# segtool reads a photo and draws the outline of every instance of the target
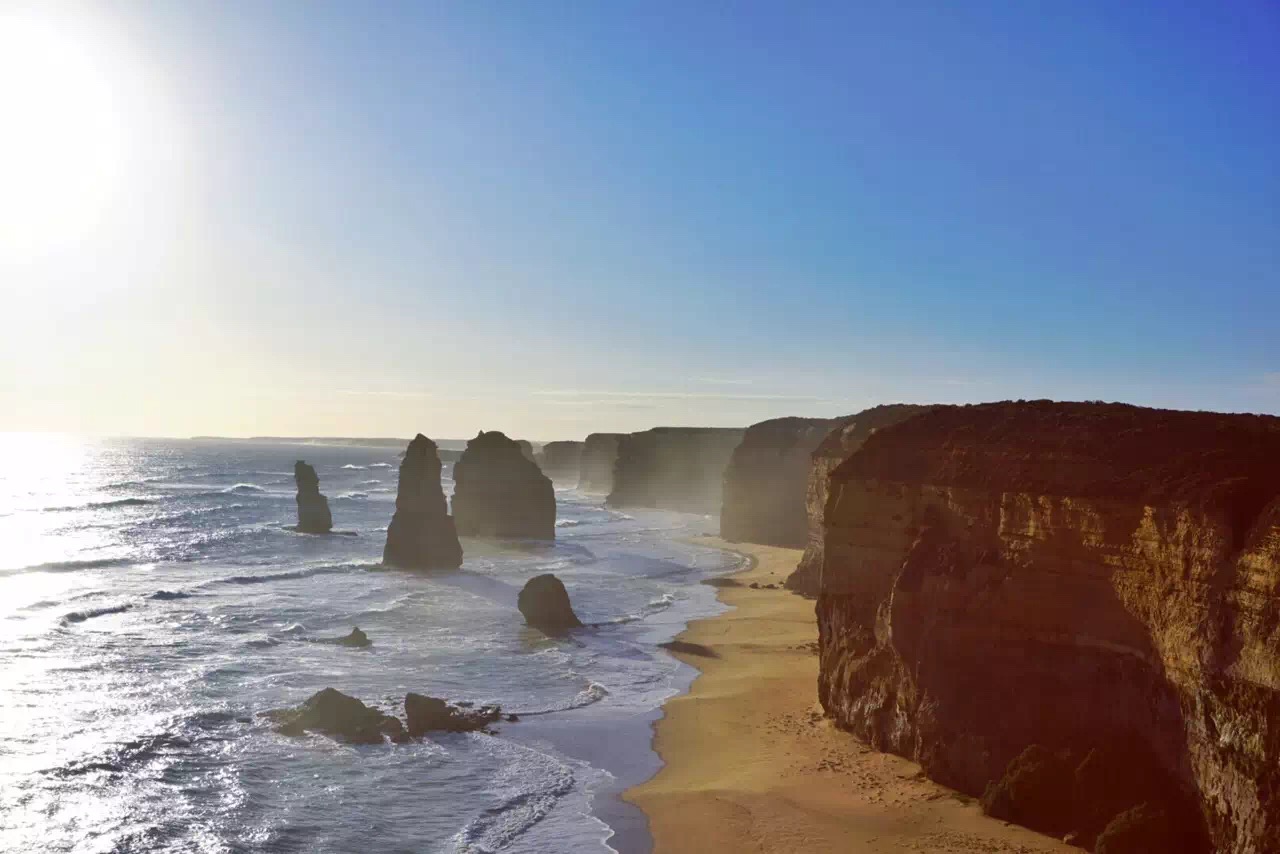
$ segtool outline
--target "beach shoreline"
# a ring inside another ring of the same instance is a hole
[[[654,726],[653,748],[664,764],[651,779],[626,791],[623,798],[646,813],[655,852],[761,851],[970,852],[1024,854],[1079,851],[1060,841],[984,816],[975,800],[928,781],[918,765],[900,757],[876,752],[826,721],[817,702],[817,629],[811,602],[781,587],[801,551],[727,542],[701,536],[692,542],[746,556],[744,567],[716,583],[720,600],[731,608],[718,615],[692,621],[668,649],[677,658],[700,671],[689,690],[668,700]]]

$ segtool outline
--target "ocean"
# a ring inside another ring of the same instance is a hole
[[[660,511],[606,509],[601,497],[558,488],[555,544],[463,542],[466,560],[458,572],[420,573],[382,568],[380,558],[395,499],[399,449],[345,445],[0,436],[0,851],[27,852],[593,852],[649,850],[643,815],[617,796],[658,769],[650,734],[663,701],[686,688],[696,672],[659,649],[691,620],[722,609],[705,579],[734,569],[739,558],[685,541],[716,529],[715,518]],[[409,691],[478,704],[498,704],[521,720],[496,724],[497,733],[439,734],[406,745],[352,746],[316,734],[294,739],[275,733],[259,712],[296,705],[328,686],[398,715]],[[587,629],[553,640],[525,626],[514,601],[525,580],[546,571],[560,577]],[[297,535],[292,466],[297,458],[316,466],[339,534]],[[372,648],[351,649],[317,641],[343,636],[355,625],[370,635]]]

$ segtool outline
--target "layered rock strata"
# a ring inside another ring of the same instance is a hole
[[[721,505],[724,473],[730,458],[745,433],[743,429],[660,427],[643,432],[624,435],[619,443],[612,490],[607,497],[607,504],[618,507],[633,506],[659,508],[693,513],[718,514]]]
[[[741,442],[734,450],[724,474],[720,527],[721,538],[733,542],[747,542],[797,549],[805,545],[808,529],[805,498],[813,451],[835,425],[835,420],[788,417],[761,422],[748,428]]]
[[[617,457],[619,442],[624,434],[610,433],[593,433],[586,437],[581,454],[578,487],[583,492],[606,494],[612,490],[613,480],[613,472]]]
[[[319,477],[314,468],[301,459],[295,462],[296,501],[298,518],[297,531],[305,533],[329,533],[332,528],[332,516],[326,497],[319,492]]]
[[[1098,845],[1137,833],[1160,813],[1176,824],[1177,845],[1184,850],[1258,854],[1280,847],[1280,418],[1164,411],[1109,404],[1062,404],[1039,401],[936,408],[877,432],[831,473],[818,613],[820,637],[819,699],[834,722],[878,747],[916,759],[938,781],[977,796],[993,784],[989,800],[999,808],[1020,808],[998,790],[1035,777],[1018,757],[1055,756],[1087,781],[1084,802],[1044,821],[1088,844],[1087,834],[1102,827]],[[1129,773],[1141,781],[1141,791],[1100,792]],[[1137,796],[1145,799],[1116,815],[1105,814]]]
[[[453,476],[455,484],[452,507],[458,533],[463,536],[501,538],[554,539],[556,506],[552,482],[522,451],[520,444],[497,431],[482,432],[471,440],[461,458],[454,466]]]
[[[441,484],[441,464],[435,443],[419,433],[410,444],[401,463],[395,513],[388,529],[383,562],[389,565],[417,569],[435,569],[456,568],[462,564],[462,551],[453,519],[449,516]]]
[[[811,454],[804,499],[807,535],[803,544],[805,551],[796,569],[785,582],[788,588],[808,596],[818,595],[823,554],[824,518],[831,472],[860,447],[865,440],[877,430],[893,425],[930,408],[926,406],[907,404],[891,404],[879,406],[839,419]]]
[[[579,479],[582,454],[584,443],[577,441],[553,441],[545,444],[540,451],[538,462],[543,472],[555,481],[575,482]]]

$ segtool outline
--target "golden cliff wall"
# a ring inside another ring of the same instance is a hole
[[[1157,411],[1116,405],[1033,402],[940,408],[877,433],[831,475],[819,596],[820,698],[830,717],[877,747],[917,759],[936,780],[978,795],[1030,744],[1079,756],[1105,748],[1153,782],[1171,815],[1182,817],[1186,849],[1256,854],[1280,847],[1280,418]]]

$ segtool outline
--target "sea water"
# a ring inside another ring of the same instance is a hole
[[[694,672],[659,649],[692,618],[719,611],[712,588],[698,582],[734,568],[734,557],[684,542],[715,527],[714,519],[660,511],[607,509],[599,497],[559,488],[556,543],[463,541],[466,557],[460,571],[419,573],[383,568],[379,559],[394,506],[399,451],[388,447],[240,442],[9,437],[0,444],[0,851],[559,852],[644,851],[649,847],[643,816],[617,796],[658,769],[650,732],[663,701],[687,686]],[[439,734],[405,745],[354,746],[314,734],[296,739],[277,734],[259,712],[296,705],[328,686],[396,714],[410,691],[478,704],[499,704],[520,721],[496,725],[497,734]],[[586,628],[562,640],[525,627],[514,602],[525,580],[546,571],[562,579]],[[323,536],[297,534],[292,463],[301,457],[316,467],[339,533]],[[357,625],[374,641],[368,650],[317,642],[344,635]]]

